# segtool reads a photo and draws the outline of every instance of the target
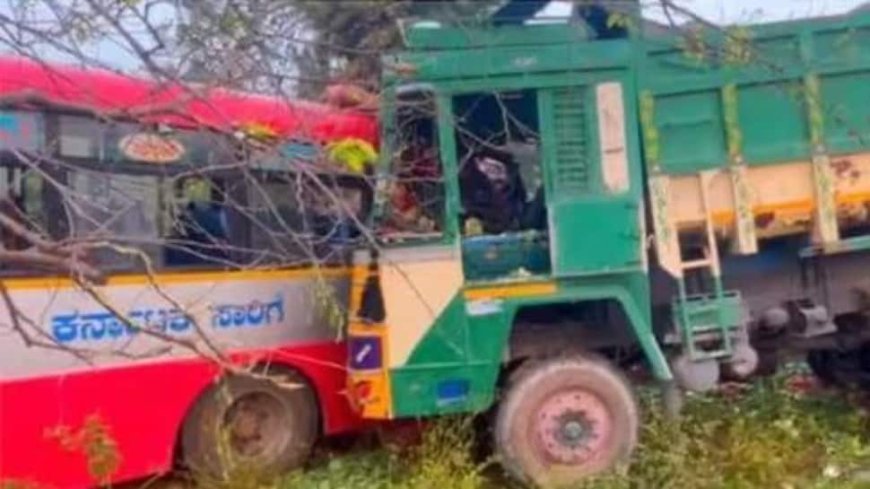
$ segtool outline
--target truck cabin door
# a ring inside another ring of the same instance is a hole
[[[619,80],[550,88],[540,90],[539,104],[542,126],[542,146],[547,194],[551,260],[554,274],[561,276],[600,274],[639,269],[645,266],[645,252],[642,246],[644,219],[637,136],[628,131],[634,126],[626,95],[630,93]]]

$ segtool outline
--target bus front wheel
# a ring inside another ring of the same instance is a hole
[[[621,373],[602,358],[585,354],[566,356],[537,361],[524,365],[511,376],[507,390],[496,415],[495,444],[501,462],[512,475],[521,480],[545,487],[569,485],[612,468],[630,457],[637,443],[639,423],[638,408],[630,386]]]
[[[310,455],[318,434],[318,404],[314,393],[303,377],[291,371],[271,372],[266,376],[229,375],[207,390],[198,400],[186,419],[182,430],[181,445],[184,463],[198,477],[225,480],[237,470],[254,471],[264,476],[274,476],[300,467]]]

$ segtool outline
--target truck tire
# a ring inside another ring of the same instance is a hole
[[[836,374],[834,363],[834,352],[827,350],[810,350],[807,354],[806,358],[807,364],[814,375],[824,384],[828,386],[835,387],[843,386]]]
[[[807,355],[807,362],[813,373],[825,384],[832,387],[855,387],[863,389],[870,388],[870,342],[857,348],[842,351],[836,350],[810,350]]]
[[[265,477],[279,475],[302,466],[309,457],[319,432],[319,410],[315,394],[304,378],[294,371],[275,372],[275,380],[239,375],[227,376],[200,396],[185,421],[182,429],[181,444],[183,462],[196,475],[223,481],[236,466],[255,470]]]
[[[598,474],[628,460],[637,443],[639,424],[638,408],[630,386],[621,373],[600,357],[584,354],[563,356],[540,361],[531,361],[517,370],[509,380],[504,398],[497,411],[494,434],[496,451],[502,464],[511,475],[524,482],[546,487],[572,485],[587,477]]]

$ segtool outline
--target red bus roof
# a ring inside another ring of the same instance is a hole
[[[334,108],[318,103],[266,96],[221,89],[182,85],[177,83],[160,83],[126,76],[108,71],[42,63],[27,58],[11,57],[0,57],[0,102],[7,104],[38,102],[65,108],[99,112],[112,117],[129,118],[148,123],[161,123],[180,128],[206,127],[219,131],[232,131],[249,124],[268,125],[281,137],[325,141],[347,138],[359,138],[373,143],[377,142],[377,121],[373,116]]]

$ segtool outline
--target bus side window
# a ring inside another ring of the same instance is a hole
[[[144,254],[154,267],[159,269],[162,265],[160,250],[158,219],[160,202],[159,181],[157,176],[114,173],[75,168],[68,171],[67,176],[70,193],[63,202],[71,219],[70,226],[70,237],[85,240],[108,241],[123,247],[136,249]],[[143,269],[142,256],[122,249],[108,246],[95,248],[89,255],[94,265],[106,271],[134,271]]]
[[[275,175],[263,175],[247,185],[248,221],[250,228],[250,248],[251,260],[261,263],[282,263],[295,264],[305,260],[306,250],[298,238],[304,227],[302,215],[303,209],[299,194],[297,182],[292,175],[283,173]]]
[[[223,193],[220,183],[209,179],[195,177],[182,180],[174,191],[175,198],[171,205],[173,212],[172,223],[164,251],[167,266],[193,266],[210,264],[216,266],[227,266],[230,258],[230,233]]]
[[[310,227],[315,243],[324,245],[320,247],[327,253],[334,247],[338,247],[349,244],[360,232],[356,225],[361,219],[364,205],[362,191],[348,182],[340,182],[328,175],[322,175],[319,184],[311,178],[307,178],[302,193],[304,200],[309,204],[305,217]]]
[[[320,175],[320,183],[314,182],[314,175],[298,174],[266,177],[250,189],[249,204],[252,216],[252,251],[261,253],[267,261],[288,264],[308,263],[313,260],[330,260],[337,250],[348,244],[360,233],[355,224],[364,220],[365,205],[364,184],[355,177],[347,177],[347,181]]]
[[[43,182],[40,175],[21,166],[2,166],[0,170],[0,212],[27,230],[39,233],[44,233],[42,226],[42,190]],[[4,248],[12,250],[23,250],[33,245],[19,235],[6,229],[0,228]]]

